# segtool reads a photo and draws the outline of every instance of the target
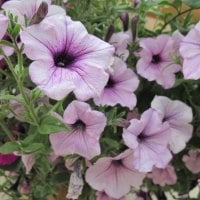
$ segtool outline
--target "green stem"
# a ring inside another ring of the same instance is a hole
[[[0,125],[3,130],[6,134],[10,140],[13,140],[13,136],[12,138],[13,134],[2,122],[3,121],[0,121]]]
[[[30,102],[24,90],[23,85],[21,79],[22,78],[18,78],[14,70],[14,67],[10,59],[5,55],[4,54],[4,58],[6,62],[16,81],[19,88],[21,94],[24,99],[26,107],[35,125],[39,126],[39,123],[36,115],[32,107],[31,105],[30,107]],[[18,64],[20,69],[20,73],[23,73],[23,61],[21,52],[17,52],[18,58]]]
[[[163,33],[162,32],[168,24],[169,24],[175,20],[180,16],[188,12],[191,12],[192,10],[199,9],[200,7],[196,8],[191,8],[184,11],[180,13],[179,13],[172,18],[163,25],[159,32],[159,33]]]

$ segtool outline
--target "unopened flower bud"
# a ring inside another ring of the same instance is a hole
[[[129,17],[128,13],[121,13],[120,16],[120,18],[123,24],[123,28],[124,32],[128,30],[129,24]]]
[[[110,25],[106,34],[105,39],[106,42],[110,42],[109,41],[112,36],[114,32],[114,26],[112,25]]]
[[[137,34],[137,30],[138,16],[134,16],[131,21],[131,27],[132,37],[133,41],[135,41]]]
[[[45,18],[48,13],[48,5],[47,3],[43,1],[40,5],[37,11],[33,17],[32,18],[30,23],[31,25],[34,24],[38,24]]]

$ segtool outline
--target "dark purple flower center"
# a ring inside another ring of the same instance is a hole
[[[66,68],[70,67],[70,66],[75,60],[76,59],[74,55],[67,53],[64,51],[62,52],[60,52],[54,55],[54,62],[56,67]]]
[[[112,88],[115,84],[114,80],[110,78],[109,79],[105,87],[108,88]]]
[[[72,126],[74,129],[79,130],[85,130],[86,126],[86,125],[83,121],[79,119],[79,120],[76,121]]]
[[[123,165],[123,164],[122,160],[113,160],[112,163],[115,167],[118,167]]]
[[[154,64],[158,64],[161,60],[161,58],[159,54],[155,55],[153,55],[151,63],[152,62]]]
[[[143,141],[146,137],[142,132],[139,136],[138,134],[138,137],[137,137],[139,141]]]

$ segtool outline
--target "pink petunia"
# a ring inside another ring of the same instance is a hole
[[[147,172],[151,171],[154,165],[159,168],[165,168],[169,162],[171,160],[172,156],[167,146],[168,145],[170,136],[168,123],[163,124],[160,117],[156,111],[152,109],[149,109],[143,113],[140,120],[136,119],[132,119],[128,128],[124,128],[123,133],[123,138],[126,144],[129,148],[134,149],[134,160],[133,164],[136,169],[143,172]]]
[[[184,155],[182,159],[186,166],[191,172],[195,174],[200,173],[200,149],[195,149],[197,150],[190,150],[188,154],[190,155]]]
[[[133,168],[133,154],[131,150],[127,150],[119,155],[113,158],[114,157],[107,157],[101,158],[92,166],[86,171],[86,182],[93,188],[99,191],[105,191],[106,194],[111,197],[114,198],[118,199],[122,197],[127,194],[130,190],[130,186],[136,186],[134,187],[140,186],[145,176],[144,173],[140,173],[134,169]]]
[[[29,27],[21,33],[21,37],[22,41],[25,45],[25,54],[33,61],[29,68],[29,73],[32,81],[49,97],[56,100],[60,100],[67,96],[71,91],[75,94],[76,98],[83,101],[100,95],[108,80],[108,74],[104,71],[112,64],[114,48],[110,45],[94,36],[90,35],[82,24],[79,22],[72,21],[69,17],[56,16],[54,17],[50,17],[42,21],[40,24]]]
[[[172,165],[168,165],[166,168],[162,169],[161,169],[154,167],[151,174],[148,175],[148,178],[151,178],[154,184],[157,184],[163,187],[163,186],[168,185],[174,185],[176,183],[177,179],[176,173],[174,167]]]
[[[173,153],[177,153],[184,149],[186,145],[186,142],[188,142],[192,136],[193,128],[192,124],[188,124],[192,121],[193,118],[192,109],[184,103],[178,100],[172,100],[166,97],[162,96],[155,96],[151,104],[151,107],[156,110],[159,114],[163,122],[167,122],[169,124],[171,133],[171,137],[169,142],[170,146],[170,150],[171,149]]]
[[[122,106],[130,108],[128,109],[132,109],[135,107],[136,103],[136,97],[134,93],[133,93],[137,88],[139,84],[139,80],[135,74],[132,70],[127,68],[125,63],[119,58],[116,57],[114,63],[112,67],[113,71],[109,73],[109,79],[103,91],[99,97],[94,98],[94,100],[95,104],[100,105],[107,105],[114,106],[119,103]]]
[[[2,6],[2,8],[8,13],[12,13],[13,15],[18,17],[18,21],[21,25],[25,25],[25,15],[26,17],[26,21],[27,19],[29,23],[31,20],[37,12],[42,2],[43,2],[47,3],[48,7],[48,12],[46,17],[48,17],[56,15],[65,15],[66,13],[64,9],[60,7],[55,5],[51,5],[51,0],[12,0],[5,2]]]
[[[110,37],[109,43],[113,45],[115,48],[115,54],[121,58],[122,60],[126,61],[129,55],[129,52],[127,48],[130,43],[132,42],[132,38],[131,33],[130,31],[125,31],[127,32],[120,32],[112,34],[111,39]]]
[[[9,165],[10,165],[16,161],[19,157],[13,154],[1,154],[0,152],[0,166]]]
[[[139,43],[142,48],[142,49],[139,54],[140,58],[136,66],[138,74],[150,81],[155,81],[159,84],[166,89],[172,88],[175,82],[175,73],[179,71],[180,71],[181,67],[179,64],[176,64],[177,56],[177,43],[169,36],[165,35],[161,35],[156,38],[148,38],[142,39]]]
[[[195,27],[190,30],[190,31],[183,39],[180,46],[180,53],[183,58],[183,70],[184,78],[187,79],[194,79],[196,80],[200,78],[200,51],[199,47],[200,43],[200,22],[198,23],[197,23]]]
[[[0,14],[0,40],[4,40],[5,38],[3,37],[5,37],[9,22],[8,18],[2,14]],[[8,56],[12,55],[13,51],[14,51],[13,48],[6,46],[0,45],[0,47],[3,51],[6,56]],[[3,58],[3,57],[0,53],[0,60],[4,59]]]
[[[78,101],[74,101],[69,104],[64,113],[63,119],[62,121],[67,124],[70,130],[66,132],[62,132],[50,135],[50,141],[53,149],[56,155],[63,155],[61,156],[72,154],[78,154],[90,160],[95,156],[100,155],[100,150],[99,139],[106,125],[106,118],[103,113],[97,111],[91,110],[89,104],[82,102]]]

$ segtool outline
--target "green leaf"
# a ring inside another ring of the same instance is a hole
[[[13,153],[15,151],[20,151],[20,146],[17,142],[11,141],[13,142],[8,142],[1,146],[0,149],[0,153],[7,154]]]
[[[6,46],[14,48],[14,45],[10,42],[5,40],[1,40],[0,43],[0,45]]]
[[[68,129],[66,125],[58,119],[55,117],[51,115],[47,115],[49,116],[45,116],[41,119],[41,123],[38,129],[38,131],[42,134],[49,134],[58,132],[63,131],[67,131]]]
[[[198,0],[182,0],[182,2],[186,4],[192,8],[200,8],[200,1]]]
[[[33,153],[45,147],[44,146],[42,143],[31,143],[33,144],[29,144],[28,146],[23,146],[22,149],[24,152],[29,153]]]
[[[110,138],[102,138],[103,143],[104,142],[110,147],[118,150],[120,148],[120,144],[119,141],[116,141]]]

